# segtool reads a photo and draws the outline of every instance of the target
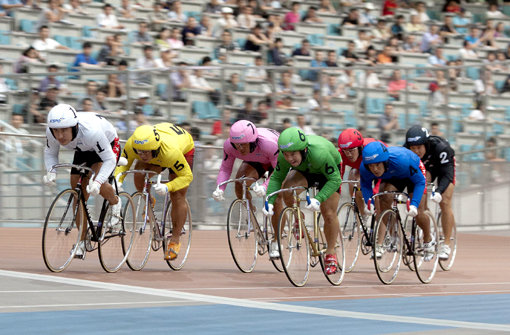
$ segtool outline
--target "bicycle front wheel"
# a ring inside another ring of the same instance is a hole
[[[152,227],[153,225],[147,212],[146,214],[147,205],[145,197],[142,192],[137,192],[132,195],[132,199],[135,211],[135,224],[134,239],[130,254],[127,260],[127,264],[130,269],[134,271],[138,271],[144,268],[149,258],[151,250],[151,245],[153,237],[153,231]]]
[[[290,207],[286,207],[280,215],[278,227],[278,243],[281,261],[286,275],[290,282],[295,286],[300,287],[306,284],[309,276],[310,268],[310,247],[308,237],[306,230],[305,222],[298,217],[298,211],[294,208]]]
[[[339,207],[337,214],[342,234],[343,244],[345,251],[345,272],[347,273],[353,270],[359,257],[361,240],[360,227],[359,218],[355,210],[355,206],[350,203],[344,203]]]
[[[335,242],[334,251],[337,261],[337,271],[333,273],[328,275],[326,272],[325,256],[325,252],[327,248],[327,241],[325,237],[326,229],[325,231],[323,216],[320,214],[318,218],[319,222],[319,239],[320,261],[323,272],[327,280],[333,285],[337,286],[341,284],[343,280],[345,272],[346,261],[345,260],[345,249],[343,241],[344,241],[341,225],[339,224],[337,237]]]
[[[98,254],[101,265],[106,272],[113,273],[118,271],[126,261],[129,255],[133,242],[135,233],[135,209],[130,195],[125,192],[120,192],[119,196],[122,202],[121,216],[116,221],[112,214],[112,205],[108,204],[106,208],[106,214],[102,223],[101,232],[98,248]]]
[[[400,266],[402,257],[403,241],[402,231],[396,214],[393,210],[389,209],[383,212],[376,223],[375,230],[374,241],[375,241],[372,255],[374,262],[377,275],[381,282],[385,284],[391,284],[397,276]]]
[[[439,235],[438,235],[436,222],[429,210],[425,211],[426,218],[424,223],[429,227],[431,240],[429,243],[429,249],[427,249],[424,241],[425,237],[421,228],[416,223],[415,226],[414,261],[416,274],[422,283],[428,283],[434,278],[438,263],[438,254],[437,256]]]
[[[48,211],[43,228],[42,241],[42,251],[45,264],[48,269],[53,272],[61,272],[69,266],[76,252],[76,247],[78,244],[81,236],[82,226],[76,223],[81,219],[85,220],[84,215],[83,206],[79,198],[78,192],[72,189],[66,189],[57,195],[53,201]]]
[[[264,218],[264,224],[265,238],[266,242],[268,242],[267,248],[269,251],[271,240],[273,243],[277,243],[277,237],[275,234],[272,224],[271,220],[267,216],[265,217]],[[281,263],[280,259],[276,258],[270,258],[270,260],[273,265],[278,272],[283,272],[284,270]]]
[[[403,262],[409,269],[410,270],[414,272],[415,270],[413,251],[408,251],[407,243],[403,243]],[[410,246],[414,248],[414,239],[410,238],[412,237],[413,223],[413,217],[407,215],[404,222],[404,231],[406,235],[407,240],[412,245]]]
[[[253,219],[249,220],[250,211],[248,209],[248,202],[241,199],[237,199],[232,202],[228,212],[227,223],[227,234],[229,246],[233,259],[240,271],[246,273],[252,272],[256,264],[258,252],[257,249],[257,239]]]
[[[171,217],[171,210],[173,204],[169,201],[166,211],[163,217],[163,223],[165,231],[164,237],[166,235],[165,241],[171,238],[173,234],[180,234],[179,240],[181,244],[181,247],[176,258],[171,260],[166,261],[171,269],[177,271],[183,268],[187,259],[189,255],[191,243],[192,231],[192,220],[190,208],[189,204],[187,200],[185,200],[186,210],[186,216],[184,224],[181,230],[179,231],[173,227],[174,224]],[[167,246],[165,244],[165,251]]]
[[[450,237],[448,241],[445,240],[445,235],[442,226],[442,216],[439,212],[437,224],[440,238],[440,245],[442,244],[447,245],[450,249],[450,254],[447,259],[443,259],[439,258],[439,264],[441,268],[445,271],[449,271],[453,266],[456,254],[457,246],[457,237],[456,224],[454,223],[451,229]]]

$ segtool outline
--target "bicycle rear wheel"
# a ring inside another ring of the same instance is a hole
[[[319,249],[321,254],[320,259],[321,267],[326,278],[331,284],[337,286],[341,284],[344,278],[346,262],[345,257],[345,247],[343,242],[344,240],[341,226],[340,222],[338,229],[339,229],[334,248],[337,261],[338,265],[337,270],[335,273],[328,275],[326,272],[325,256],[325,252],[327,248],[327,241],[325,237],[324,222],[322,215],[319,215],[319,230],[320,228]]]
[[[425,212],[427,219],[426,223],[430,228],[431,241],[433,245],[433,254],[426,254],[424,246],[424,235],[420,227],[415,223],[415,240],[414,261],[416,273],[419,279],[423,283],[428,283],[434,278],[438,263],[438,254],[437,256],[439,235],[438,235],[436,222],[431,213],[427,210]]]
[[[81,213],[80,217],[84,217],[83,205],[79,199],[78,192],[72,189],[66,189],[57,195],[50,206],[44,224],[42,238],[42,251],[45,264],[48,269],[53,272],[62,272],[71,262],[76,252],[76,248],[81,236],[82,226],[76,224],[77,220],[77,213]]]
[[[227,221],[227,234],[230,251],[236,265],[241,272],[247,273],[252,272],[256,264],[258,254],[257,247],[257,239],[255,229],[253,226],[254,223],[249,224],[248,219],[250,212],[248,208],[248,203],[240,199],[236,199],[231,204],[228,212]]]
[[[268,242],[269,244],[272,240],[274,242],[272,243],[277,243],[277,236],[275,235],[273,227],[269,218],[268,217],[264,217],[265,234],[265,238]],[[270,258],[270,260],[273,265],[278,272],[283,272],[284,270],[281,263],[280,259],[276,259]],[[269,249],[269,245],[267,245],[268,251]]]
[[[400,267],[403,247],[402,242],[403,241],[402,232],[396,213],[393,210],[389,209],[383,212],[376,223],[374,235],[375,242],[372,254],[377,275],[381,282],[385,284],[391,284],[397,276]],[[380,257],[377,257],[377,250],[381,253]],[[379,240],[379,236],[383,236]]]
[[[343,239],[343,244],[345,251],[345,272],[347,273],[353,270],[359,257],[361,240],[360,227],[359,218],[355,210],[355,206],[350,203],[344,203],[339,208],[337,214]]]
[[[173,224],[171,214],[172,203],[170,200],[163,218],[164,231],[165,241],[164,250],[166,250],[168,241],[172,236],[174,234],[180,234],[179,240],[181,244],[181,247],[177,257],[175,259],[166,261],[171,269],[177,271],[183,268],[187,259],[189,255],[191,243],[192,231],[192,220],[190,208],[189,203],[185,199],[185,203],[187,207],[187,213],[185,221],[183,226],[180,232],[173,228]]]
[[[305,231],[306,227],[304,222],[298,218],[297,210],[291,207],[286,207],[280,215],[278,229],[278,243],[281,261],[286,275],[290,282],[295,286],[300,287],[306,284],[309,276],[310,268],[310,248],[307,231]]]
[[[409,269],[410,270],[414,272],[415,270],[413,251],[409,252],[406,244],[404,242],[403,247],[403,262]],[[413,226],[413,217],[407,215],[404,222],[404,229],[406,236],[408,242],[414,245],[414,243],[412,239],[411,238]]]
[[[134,271],[138,271],[144,268],[149,258],[151,250],[151,244],[153,237],[153,224],[146,213],[147,206],[145,197],[142,192],[137,192],[132,195],[132,197],[135,213],[135,222],[134,239],[130,254],[127,260],[127,264],[130,269]]]
[[[456,224],[454,223],[452,227],[450,238],[448,241],[445,241],[445,237],[442,226],[442,213],[439,213],[437,223],[440,239],[440,244],[442,243],[449,246],[450,250],[450,255],[448,259],[439,259],[439,264],[441,268],[445,271],[449,271],[453,266],[456,254],[457,246]]]
[[[125,192],[118,193],[122,203],[121,217],[116,224],[111,225],[112,213],[112,205],[108,204],[106,208],[106,214],[102,223],[100,239],[98,245],[98,254],[101,265],[106,272],[113,273],[118,271],[126,261],[129,255],[133,242],[135,234],[135,209],[130,195]]]

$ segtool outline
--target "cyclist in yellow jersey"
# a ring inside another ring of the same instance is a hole
[[[193,177],[192,171],[194,152],[194,142],[190,134],[182,128],[171,123],[161,123],[153,126],[145,125],[138,127],[126,143],[122,155],[129,163],[125,166],[118,166],[114,173],[120,186],[126,175],[119,175],[130,168],[134,160],[138,159],[134,169],[150,170],[160,173],[168,167],[170,183],[156,185],[155,189],[158,194],[164,196],[168,191],[172,202],[171,215],[173,225],[176,231],[181,231],[184,225],[188,211],[186,199],[186,194]],[[180,250],[180,234],[172,234],[165,256],[168,261],[176,258]],[[143,190],[144,180],[144,174],[134,173],[134,184],[138,191]]]

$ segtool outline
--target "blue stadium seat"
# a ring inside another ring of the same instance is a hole
[[[475,80],[479,79],[480,73],[480,72],[479,68],[469,67],[466,70],[466,76],[471,79]]]
[[[30,33],[36,33],[36,29],[37,21],[31,20],[23,19],[21,20],[20,21],[20,28],[23,32]]]
[[[327,29],[327,35],[338,36],[340,36],[340,24],[333,24],[329,23]]]
[[[10,32],[8,31],[0,30],[0,44],[3,45],[10,45],[11,43],[11,39]]]

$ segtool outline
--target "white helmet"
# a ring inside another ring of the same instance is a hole
[[[70,105],[66,104],[58,104],[51,109],[48,114],[47,123],[49,128],[67,128],[74,127],[78,124],[78,119],[76,110]]]

